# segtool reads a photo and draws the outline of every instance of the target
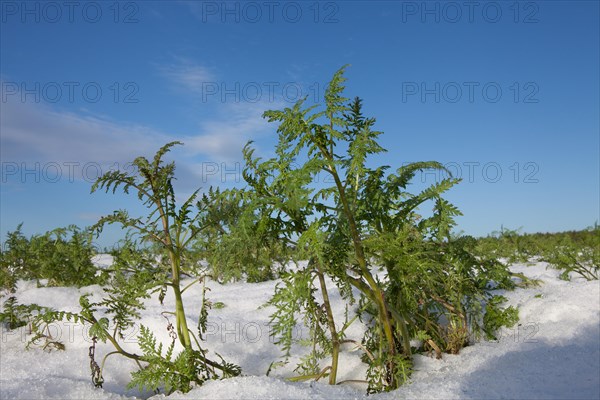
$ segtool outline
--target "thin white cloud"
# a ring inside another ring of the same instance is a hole
[[[57,111],[48,105],[20,102],[17,96],[3,104],[0,121],[0,157],[2,162],[25,163],[29,166],[33,163],[58,163],[64,167],[68,163],[78,163],[79,167],[87,163],[98,163],[104,168],[112,165],[124,166],[140,154],[150,158],[159,147],[170,141],[179,140],[185,143],[184,147],[177,149],[178,181],[186,187],[197,187],[206,183],[205,171],[196,167],[203,162],[224,163],[242,162],[241,150],[247,141],[263,137],[274,129],[261,116],[265,109],[273,108],[274,104],[248,103],[228,103],[221,106],[216,117],[199,123],[197,132],[173,136],[143,125],[125,124],[109,120],[108,118],[70,112]],[[75,177],[81,178],[81,172],[76,172]],[[87,172],[95,173],[93,169]],[[210,176],[211,181],[216,177]]]
[[[149,154],[161,144],[169,140],[169,136],[140,125],[125,125],[97,117],[66,112],[58,112],[42,104],[24,103],[18,100],[3,102],[2,117],[0,124],[2,145],[0,151],[1,161],[24,162],[68,162],[72,161],[105,163],[112,162],[123,162],[131,159],[132,155]]]
[[[171,64],[159,67],[160,73],[176,85],[178,89],[188,90],[194,93],[201,93],[207,83],[214,82],[216,78],[213,72],[212,73],[208,67],[193,63],[183,58],[178,58],[176,62]]]
[[[263,136],[272,130],[267,121],[262,118],[263,112],[268,108],[272,108],[273,104],[255,103],[225,103],[221,111],[223,118],[201,122],[199,131],[203,133],[193,137],[186,138],[187,147],[192,151],[205,156],[212,160],[227,162],[241,159],[241,150],[248,141]]]

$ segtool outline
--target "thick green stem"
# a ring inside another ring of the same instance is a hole
[[[159,199],[155,199],[155,203],[159,211],[163,227],[163,232],[165,239],[165,244],[169,253],[172,272],[172,280],[171,285],[173,288],[176,305],[176,327],[179,339],[182,345],[187,349],[191,348],[191,340],[189,334],[181,292],[180,283],[180,266],[181,260],[176,251],[175,245],[179,246],[179,243],[173,243],[170,230],[169,219],[163,205]]]
[[[404,304],[401,294],[396,298],[399,304],[399,308],[397,311],[392,305],[388,304],[388,307],[392,316],[396,321],[400,329],[402,337],[403,348],[403,352],[405,356],[411,356],[410,337],[409,337],[407,321],[404,308]],[[390,272],[393,267],[390,263],[386,263],[386,267]]]
[[[395,341],[388,308],[385,300],[383,292],[375,280],[368,268],[362,243],[354,217],[346,196],[345,189],[332,162],[329,167],[329,171],[333,176],[343,208],[347,218],[356,258],[363,276],[367,282],[373,293],[373,297],[377,305],[379,312],[379,319],[383,329],[388,345],[388,354],[391,358],[396,354]],[[390,372],[391,380],[390,384],[393,389],[397,387],[394,376],[393,365],[390,364],[391,371]],[[333,159],[329,157],[330,161]]]
[[[175,298],[175,307],[177,332],[181,343],[185,348],[191,348],[191,340],[188,327],[180,288],[179,269],[179,264],[177,258],[174,254],[171,253],[172,270],[173,276],[172,281],[172,285]]]

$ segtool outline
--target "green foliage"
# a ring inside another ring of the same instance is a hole
[[[483,325],[484,311],[481,305],[486,303],[493,295],[493,290],[498,288],[512,289],[515,285],[511,279],[511,275],[504,265],[492,259],[482,259],[474,256],[475,239],[469,237],[447,238],[443,241],[428,240],[423,236],[425,232],[404,227],[395,237],[390,234],[368,240],[369,248],[375,258],[381,260],[390,278],[386,294],[395,309],[405,320],[404,335],[411,338],[426,334],[431,347],[456,354],[468,343],[471,337],[478,338],[485,330]],[[493,303],[494,309],[499,309],[500,304]]]
[[[264,161],[254,158],[250,147],[245,148],[246,169],[243,176],[260,199],[262,213],[271,216],[271,226],[285,241],[294,243],[299,253],[310,260],[306,268],[286,275],[271,301],[278,309],[272,316],[273,332],[287,357],[294,343],[291,333],[301,315],[310,332],[311,351],[297,369],[307,377],[320,378],[326,370],[330,371],[330,383],[335,383],[338,344],[344,339],[344,331],[353,320],[347,318],[341,329],[333,320],[324,277],[329,276],[348,305],[353,304],[352,287],[361,293],[359,316],[367,323],[368,329],[362,341],[366,356],[369,360],[369,392],[393,389],[407,380],[411,370],[411,353],[410,340],[418,335],[428,334],[430,343],[454,353],[467,344],[470,333],[482,331],[484,312],[481,304],[490,298],[492,287],[515,287],[505,266],[493,260],[477,258],[474,253],[475,240],[468,237],[452,238],[450,232],[460,211],[440,196],[459,181],[452,178],[445,179],[414,195],[405,190],[417,172],[427,169],[444,169],[441,164],[432,161],[409,164],[390,174],[386,165],[371,169],[367,163],[367,156],[385,151],[376,142],[381,132],[371,130],[376,120],[362,116],[362,102],[358,98],[348,104],[343,95],[343,68],[334,75],[325,95],[325,111],[311,113],[315,107],[303,108],[303,101],[282,111],[269,111],[264,114],[270,121],[280,123],[276,158]],[[313,184],[318,173],[330,174],[335,185],[330,187],[318,187]],[[426,219],[415,212],[425,202],[434,202],[433,215]],[[328,355],[332,356],[332,365],[323,369],[318,362]],[[383,267],[384,279],[375,278],[376,265]],[[315,294],[319,290],[324,302],[317,301]],[[303,156],[307,161],[298,163]]]
[[[132,379],[128,386],[129,388],[138,387],[140,391],[144,389],[158,390],[162,386],[168,395],[175,390],[190,391],[192,383],[200,385],[206,380],[211,378],[208,370],[202,368],[202,358],[200,353],[194,350],[186,349],[173,357],[175,341],[171,343],[163,356],[163,347],[162,343],[157,345],[157,340],[149,329],[142,325],[140,328],[139,345],[143,353],[141,359],[147,363],[143,368],[138,371],[132,373]]]
[[[144,356],[139,358],[147,364],[140,370],[132,373],[132,379],[128,386],[129,388],[138,387],[140,391],[144,389],[156,390],[163,386],[167,395],[176,390],[187,392],[191,389],[193,384],[202,385],[206,380],[219,378],[214,365],[207,361],[203,352],[189,348],[185,349],[174,356],[174,350],[175,340],[170,344],[163,356],[163,345],[157,341],[152,332],[146,327],[142,325],[140,329],[139,344]],[[240,375],[239,367],[229,364],[223,364],[226,377]]]
[[[5,311],[0,318],[9,322],[9,327],[30,324],[32,331],[36,333],[30,344],[35,343],[42,339],[46,341],[45,348],[49,343],[56,347],[64,347],[49,336],[48,325],[53,322],[65,320],[89,325],[89,335],[103,342],[112,341],[119,350],[118,341],[124,338],[125,331],[131,327],[139,317],[139,311],[144,309],[143,299],[150,298],[148,291],[157,286],[157,280],[164,276],[163,272],[154,267],[146,254],[136,248],[134,243],[126,241],[123,249],[116,255],[114,264],[107,274],[107,285],[104,290],[106,295],[100,302],[91,302],[88,295],[81,296],[80,301],[81,311],[77,314],[34,305],[16,305],[14,297],[9,299],[5,302]],[[109,317],[97,318],[98,308],[102,308]],[[108,332],[111,318],[114,325],[112,332]]]
[[[502,310],[497,307],[508,299],[502,296],[493,296],[488,302],[486,306],[486,313],[483,320],[486,332],[487,339],[497,340],[495,334],[502,326],[512,327],[519,321],[518,310],[512,306]]]
[[[476,251],[481,256],[505,258],[509,263],[520,262],[527,262],[533,259],[548,262],[551,267],[561,271],[561,279],[569,280],[573,272],[588,280],[597,280],[600,276],[600,228],[597,224],[584,230],[553,233],[519,234],[518,231],[501,228],[501,230],[487,237],[479,239]]]
[[[368,367],[366,377],[367,377],[368,385],[367,393],[371,394],[389,390],[389,377],[385,375],[385,370],[376,364],[370,363]],[[394,359],[390,358],[385,361],[397,366],[395,370],[395,380],[401,385],[408,382],[413,370],[413,362],[411,358],[398,354],[393,357]]]
[[[156,264],[144,254],[134,249],[125,249],[117,259],[112,285],[106,290],[108,296],[99,304],[82,304],[84,314],[96,329],[95,335],[102,341],[110,340],[116,348],[116,352],[137,361],[142,368],[131,376],[133,386],[150,388],[156,390],[162,385],[168,391],[176,390],[189,391],[192,383],[201,384],[206,379],[219,377],[215,370],[219,369],[223,377],[239,374],[239,368],[223,361],[215,362],[205,358],[205,351],[188,327],[182,296],[180,282],[182,274],[197,275],[202,271],[190,249],[200,232],[210,224],[206,210],[207,202],[197,201],[197,190],[178,208],[172,182],[174,178],[175,163],[163,163],[163,156],[180,142],[171,142],[159,149],[152,161],[142,157],[136,158],[133,163],[138,174],[119,171],[111,171],[98,178],[92,187],[92,192],[101,189],[115,193],[120,187],[127,195],[132,190],[137,192],[137,198],[149,209],[146,218],[133,218],[124,210],[115,211],[112,215],[101,218],[94,228],[99,234],[105,224],[117,223],[141,239],[142,243],[151,244],[160,261]],[[159,301],[163,300],[168,288],[172,289],[175,299],[175,311],[169,313],[175,315],[175,326],[168,324],[173,339],[178,338],[184,350],[173,358],[174,341],[163,357],[161,345],[156,346],[154,335],[144,328],[140,336],[140,345],[145,355],[139,356],[124,351],[118,343],[118,336],[138,318],[143,299],[149,297],[148,291],[154,288],[159,292]],[[115,327],[114,333],[110,336],[107,331],[107,319],[97,320],[94,316],[94,306],[104,306],[112,316]],[[208,302],[204,301],[199,314],[199,338],[205,330]],[[209,365],[213,372],[208,374]],[[196,281],[205,281],[201,278]]]
[[[150,298],[150,293],[163,285],[167,278],[168,271],[156,264],[152,254],[147,251],[138,248],[134,242],[125,241],[124,245],[115,256],[111,271],[111,278],[104,290],[106,294],[102,301],[97,304],[106,308],[106,312],[112,316],[112,321],[119,336],[123,338],[123,332],[132,327],[140,317],[139,312],[145,308],[143,300]]]
[[[107,283],[103,299],[92,303],[88,294],[80,297],[80,313],[68,313],[34,305],[22,306],[12,297],[6,300],[0,318],[11,329],[30,324],[45,346],[61,347],[48,335],[48,323],[65,320],[87,324],[94,342],[89,351],[93,384],[102,386],[105,359],[115,353],[135,361],[141,369],[133,373],[129,388],[186,392],[208,380],[240,375],[240,368],[218,357],[216,362],[200,344],[207,329],[208,309],[225,307],[223,303],[211,303],[207,298],[206,277],[225,282],[244,278],[251,283],[281,277],[269,304],[276,306],[271,318],[272,333],[284,354],[284,362],[273,362],[269,370],[288,361],[299,344],[309,348],[296,367],[294,380],[329,378],[329,384],[337,384],[339,354],[343,343],[353,343],[363,352],[369,393],[393,390],[408,381],[413,370],[413,351],[434,351],[439,359],[444,352],[456,354],[479,337],[494,338],[500,328],[518,323],[518,309],[502,306],[507,299],[494,292],[537,283],[520,274],[511,273],[503,262],[525,262],[536,256],[562,271],[561,277],[568,279],[572,271],[588,279],[598,279],[600,229],[554,235],[529,235],[506,229],[482,239],[452,234],[460,210],[442,196],[458,183],[438,161],[417,162],[394,169],[385,165],[373,165],[370,156],[386,151],[377,143],[381,132],[374,130],[376,120],[363,115],[361,100],[344,98],[344,67],[335,73],[325,93],[324,108],[305,106],[305,99],[283,110],[266,111],[263,117],[278,124],[278,140],[274,157],[264,160],[255,156],[250,143],[244,148],[245,167],[243,174],[248,188],[222,191],[211,189],[200,197],[197,190],[178,207],[173,187],[175,163],[163,163],[163,158],[177,142],[168,143],[150,160],[140,156],[133,161],[138,173],[111,171],[97,179],[91,191],[135,193],[148,210],[146,217],[134,218],[122,209],[100,219],[93,229],[98,235],[106,224],[119,224],[131,234],[114,254],[115,264],[100,277]],[[17,279],[48,279],[50,284],[86,284],[99,282],[95,269],[90,267],[91,246],[88,232],[71,227],[26,239],[19,228],[8,235],[7,248],[0,257],[0,285],[13,292]],[[141,326],[139,341],[141,355],[129,352],[120,347],[126,331],[137,322],[150,294],[157,292],[161,305],[168,291],[173,292],[176,310],[163,312],[172,341],[165,347],[147,327]],[[181,277],[190,276],[203,285],[196,334],[188,327],[182,296]],[[408,188],[417,173],[432,169],[448,173],[448,177],[414,194]],[[109,342],[116,348],[98,363],[95,359],[95,341]],[[349,338],[346,331],[358,318],[367,328],[362,338]],[[345,311],[343,320],[334,318],[330,294],[339,295]],[[288,271],[275,265],[301,259],[309,261]],[[308,336],[297,338],[297,328],[307,326]],[[175,352],[176,339],[183,350]],[[429,213],[420,211],[425,206],[431,206]],[[423,343],[414,348],[413,338]]]
[[[0,315],[0,322],[7,324],[8,329],[13,330],[26,325],[27,324],[29,315],[23,308],[22,306],[17,304],[17,298],[12,296],[5,300],[3,307],[3,311]]]
[[[561,271],[560,278],[569,281],[572,273],[576,274],[588,280],[596,280],[600,278],[600,227],[597,225],[592,228],[574,235],[564,234],[552,244],[541,245],[542,249],[542,253],[541,260],[548,262],[552,267]]]
[[[321,228],[334,224],[337,216],[344,217],[335,208],[324,203],[338,195],[345,196],[344,190],[336,192],[336,188],[316,189],[310,186],[319,172],[329,172],[335,180],[339,178],[336,168],[348,168],[355,178],[356,174],[361,174],[364,168],[361,162],[352,162],[352,157],[336,160],[333,151],[334,143],[354,133],[339,130],[345,125],[346,99],[342,95],[344,78],[342,69],[335,74],[325,94],[326,110],[309,115],[314,106],[302,111],[303,100],[283,111],[268,111],[263,115],[271,121],[279,121],[279,142],[276,151],[278,157],[264,162],[253,157],[253,151],[248,145],[244,151],[247,167],[243,174],[255,197],[253,201],[262,216],[268,216],[269,230],[278,234],[280,240],[296,248],[299,257],[310,258],[307,268],[292,272],[284,277],[284,285],[278,287],[271,303],[277,306],[278,310],[272,317],[274,335],[279,336],[277,340],[287,354],[293,343],[292,334],[298,315],[303,315],[303,322],[309,329],[310,339],[303,341],[312,349],[296,369],[306,377],[320,378],[326,371],[330,370],[330,383],[335,383],[340,341],[343,337],[346,326],[338,329],[333,318],[325,276],[333,278],[339,292],[348,303],[353,302],[350,279],[345,269],[345,264],[349,259],[349,247],[347,232],[338,232],[330,236],[322,232]],[[348,151],[362,154],[363,159],[370,153],[379,151],[373,139],[378,133],[355,127],[357,140],[351,145]],[[295,168],[296,157],[304,150],[309,161]],[[332,365],[321,370],[318,362],[331,353]],[[319,290],[324,302],[318,302],[313,294]],[[326,119],[322,125],[316,123],[318,119]],[[374,121],[363,124],[371,125]]]
[[[340,342],[344,334],[344,328],[337,330],[331,330],[330,325],[332,316],[329,314],[331,310],[327,293],[324,301],[318,301],[315,295],[319,290],[319,281],[322,277],[316,265],[317,260],[312,260],[305,268],[284,274],[281,283],[277,285],[275,292],[269,303],[278,309],[271,315],[271,333],[276,338],[275,343],[281,347],[285,354],[285,363],[291,354],[292,346],[296,344],[307,346],[310,350],[300,361],[294,370],[308,379],[321,375],[322,368],[319,363],[334,351],[332,342],[335,337],[335,345],[339,347]],[[309,328],[308,337],[298,337],[297,333],[300,328],[300,321]]]
[[[47,280],[49,286],[84,286],[102,282],[103,276],[97,274],[97,270],[90,259],[95,253],[89,232],[72,225],[65,228],[60,228],[47,232],[42,235],[35,235],[28,239],[22,233],[20,224],[15,231],[8,233],[5,248],[0,254],[0,286],[9,291],[14,292],[17,279]]]
[[[493,287],[515,287],[505,266],[491,259],[476,257],[474,239],[467,237],[452,238],[451,231],[461,211],[440,196],[459,181],[450,177],[434,184],[417,194],[408,193],[407,186],[418,171],[443,168],[442,164],[433,161],[413,163],[390,173],[388,166],[369,167],[368,156],[385,151],[376,141],[381,132],[373,130],[375,119],[362,116],[362,101],[357,98],[350,102],[344,96],[344,67],[332,78],[325,95],[325,110],[315,111],[315,106],[305,108],[303,100],[281,111],[268,111],[263,115],[271,122],[278,122],[279,141],[276,148],[276,157],[266,160],[255,158],[249,145],[244,150],[246,168],[243,173],[258,214],[269,217],[268,230],[296,248],[297,256],[310,260],[307,267],[285,274],[270,303],[278,308],[272,316],[273,331],[287,358],[294,342],[292,331],[300,320],[309,328],[311,338],[301,341],[312,349],[296,369],[302,376],[294,379],[318,379],[328,372],[331,384],[336,383],[337,359],[341,342],[354,340],[345,338],[345,329],[356,319],[347,317],[343,324],[334,320],[325,278],[330,277],[349,310],[354,301],[353,289],[360,293],[359,315],[368,327],[361,346],[369,363],[369,392],[391,390],[406,381],[412,369],[410,339],[426,333],[429,344],[456,354],[468,342],[469,334],[482,331],[484,311],[482,304],[491,297]],[[427,202],[434,203],[432,215],[426,219],[417,213],[417,208]],[[328,174],[333,185],[315,184],[318,174]],[[331,365],[323,367],[321,362],[331,355]]]
[[[177,141],[161,147],[151,162],[140,156],[133,163],[138,168],[139,176],[129,172],[111,171],[98,178],[92,187],[92,192],[101,189],[114,192],[120,188],[126,193],[135,189],[138,197],[149,210],[147,218],[133,218],[123,209],[103,218],[91,229],[99,234],[105,224],[117,223],[131,231],[122,247],[113,253],[115,257],[114,265],[103,275],[108,281],[103,300],[92,302],[89,295],[80,296],[80,313],[64,312],[32,305],[24,308],[16,305],[14,300],[7,301],[1,318],[11,326],[19,326],[27,316],[37,333],[33,339],[46,338],[46,346],[51,344],[58,348],[62,345],[52,340],[42,327],[54,321],[68,320],[88,325],[93,342],[89,349],[90,365],[94,386],[101,387],[104,381],[102,374],[106,360],[111,355],[118,354],[135,361],[141,369],[132,375],[132,385],[142,388],[189,391],[193,384],[200,384],[207,379],[234,376],[240,373],[239,367],[226,362],[217,354],[221,361],[212,361],[205,356],[207,352],[188,328],[181,294],[189,287],[180,288],[182,274],[192,275],[200,271],[190,254],[189,246],[203,228],[204,210],[196,201],[197,191],[178,208],[172,184],[175,167],[174,163],[164,164],[162,158]],[[120,343],[125,338],[125,331],[135,324],[152,292],[158,292],[161,304],[169,287],[173,292],[176,304],[174,312],[166,311],[162,315],[175,315],[175,327],[169,321],[168,328],[173,341],[164,355],[153,334],[144,326],[140,335],[141,356],[124,350]],[[66,254],[78,260],[91,255],[79,249],[84,248],[83,233],[72,226],[64,230],[56,230],[44,236],[44,240],[54,238],[55,253],[41,252],[52,257],[53,267],[69,261],[62,257]],[[2,260],[18,271],[31,271],[30,246],[38,251],[38,241],[24,239],[19,228],[9,236],[9,250]],[[110,342],[116,350],[105,355],[100,364],[96,361],[95,345],[97,341]],[[202,338],[206,325],[207,311],[211,302],[205,299],[199,313],[198,337]],[[34,277],[42,278],[50,275],[45,271],[55,271],[42,263],[40,268],[33,264]],[[176,338],[184,349],[177,354],[173,352]],[[137,236],[146,247],[140,248],[134,240]],[[73,232],[70,241],[65,239],[67,232]],[[202,276],[196,282],[205,282]]]
[[[290,251],[284,243],[280,241],[268,225],[266,216],[258,213],[248,193],[243,190],[227,190],[222,192],[211,188],[200,200],[200,204],[206,215],[204,222],[205,227],[194,244],[194,250],[205,259],[210,267],[210,274],[214,279],[224,282],[245,278],[249,282],[258,282],[276,278],[280,271],[274,268],[274,263],[282,264],[289,256]]]
[[[28,255],[29,251],[29,240],[23,235],[21,229],[23,224],[19,224],[16,230],[7,234],[7,239],[0,250],[0,287],[5,290],[13,293],[16,289],[16,281],[22,277],[26,276],[27,272],[26,264],[31,257]]]
[[[0,314],[0,322],[4,323],[8,329],[12,330],[27,326],[29,334],[33,334],[33,337],[27,342],[26,348],[28,349],[32,346],[36,346],[41,348],[46,351],[59,350],[65,350],[64,344],[52,337],[49,328],[49,323],[54,322],[54,316],[57,312],[50,308],[40,306],[36,304],[18,304],[16,297],[12,296],[4,302],[3,310]]]
[[[520,234],[518,230],[512,230],[501,226],[500,231],[496,231],[484,238],[479,239],[478,248],[478,253],[499,258],[503,258],[509,263],[521,262],[522,263],[528,262],[531,258],[539,254],[539,249],[533,236],[526,234]]]

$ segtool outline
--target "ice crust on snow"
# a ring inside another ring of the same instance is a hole
[[[544,281],[541,287],[502,293],[509,299],[509,304],[519,308],[520,325],[510,329],[504,329],[497,342],[480,342],[466,348],[458,355],[445,355],[441,361],[422,355],[415,356],[415,370],[410,383],[393,392],[368,396],[374,399],[446,399],[450,398],[473,399],[532,399],[600,399],[600,283],[576,278],[569,282],[559,280],[557,271],[547,269],[543,262],[532,266],[514,265],[510,269]],[[206,345],[211,353],[216,351],[229,361],[241,365],[244,376],[225,380],[208,382],[186,394],[176,393],[169,396],[126,389],[130,374],[137,366],[129,360],[115,355],[108,359],[104,373],[105,383],[102,389],[93,388],[90,378],[88,351],[91,341],[84,327],[70,323],[57,324],[52,328],[66,346],[66,351],[48,353],[36,348],[25,352],[24,347],[29,336],[25,327],[11,332],[3,326],[0,347],[0,399],[106,399],[142,398],[163,399],[366,399],[364,384],[330,386],[323,382],[289,382],[284,379],[292,375],[297,358],[291,359],[288,365],[271,371],[270,376],[264,376],[271,362],[279,359],[282,354],[269,335],[268,318],[274,309],[264,305],[271,295],[277,282],[238,283],[222,285],[211,281],[209,296],[213,302],[223,302],[226,307],[210,311]],[[19,282],[16,294],[19,304],[34,303],[68,311],[79,311],[78,297],[87,292],[99,300],[103,289],[97,285],[81,288],[38,288],[33,282]],[[161,312],[173,308],[174,300],[169,293],[162,307],[154,295],[148,302],[141,322],[152,329],[160,340],[167,343],[169,339]],[[365,366],[360,360],[360,352],[346,346],[340,360],[339,379],[364,379]],[[184,300],[190,324],[194,326],[200,304],[200,287],[194,287],[185,292]],[[126,334],[124,346],[131,351],[137,350],[136,337],[139,325]],[[330,290],[338,321],[342,319],[344,311],[339,295]],[[348,332],[348,337],[360,339],[363,327],[355,323]],[[98,344],[96,352],[100,357],[113,349],[107,344]],[[93,262],[104,267],[110,266],[110,256],[100,256]],[[302,326],[298,326],[298,335],[308,334]],[[295,355],[303,349],[293,349]]]

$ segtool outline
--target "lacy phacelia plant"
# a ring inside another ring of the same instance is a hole
[[[201,384],[208,379],[238,375],[240,368],[223,360],[213,361],[207,357],[207,350],[202,348],[199,341],[206,329],[207,302],[203,301],[203,306],[199,313],[198,333],[196,337],[188,325],[181,293],[189,287],[181,289],[180,280],[183,273],[192,275],[198,272],[197,265],[187,262],[187,255],[190,244],[204,227],[203,220],[204,214],[196,201],[197,190],[178,209],[172,184],[175,168],[175,163],[164,164],[162,158],[177,142],[171,142],[161,148],[156,154],[152,162],[143,157],[136,158],[133,163],[137,170],[139,176],[119,171],[111,171],[100,177],[92,187],[92,192],[101,189],[116,191],[120,186],[126,194],[131,190],[136,191],[138,197],[149,210],[149,215],[144,219],[130,217],[124,209],[102,218],[95,227],[100,230],[105,223],[117,223],[140,235],[143,241],[152,243],[163,251],[166,270],[152,272],[151,267],[142,269],[141,273],[147,273],[153,276],[153,280],[146,278],[141,281],[161,288],[160,299],[164,298],[166,290],[171,290],[175,298],[175,311],[171,313],[175,318],[175,325],[172,331],[173,342],[164,355],[162,353],[162,344],[157,345],[153,335],[147,328],[141,329],[140,346],[144,354],[134,359],[147,363],[138,371],[133,374],[132,384],[144,388],[157,389],[158,385],[163,385],[167,391],[177,390],[188,391],[192,384]],[[177,355],[173,355],[175,336],[185,349]],[[126,302],[125,296],[121,298],[118,304]],[[99,337],[102,341],[106,337]]]
[[[454,240],[450,236],[454,216],[461,213],[440,195],[459,181],[449,177],[414,195],[406,191],[407,185],[419,170],[444,168],[438,162],[420,162],[404,166],[389,174],[387,166],[372,168],[367,163],[367,156],[385,151],[376,141],[381,132],[373,131],[375,119],[363,117],[361,99],[350,102],[343,97],[344,67],[334,75],[325,94],[325,110],[314,112],[315,106],[305,108],[303,99],[284,111],[268,111],[263,115],[271,122],[278,122],[279,139],[274,158],[266,160],[254,157],[249,145],[244,150],[246,165],[244,176],[255,196],[254,204],[260,214],[270,216],[271,230],[278,232],[281,240],[296,248],[309,261],[306,267],[285,275],[270,303],[278,308],[272,317],[273,332],[288,357],[296,339],[291,334],[301,315],[305,325],[310,328],[310,352],[296,369],[302,374],[295,379],[319,379],[327,375],[331,384],[336,384],[340,344],[347,342],[357,343],[369,365],[367,376],[370,392],[392,390],[407,380],[412,368],[411,339],[426,338],[424,346],[455,353],[465,346],[472,331],[482,329],[483,301],[491,296],[487,293],[492,277],[505,286],[511,286],[510,275],[501,264],[479,260],[469,253],[468,238]],[[335,321],[325,277],[330,277],[347,306],[344,321]],[[367,323],[366,335],[359,341],[346,337],[346,329],[358,316]],[[427,201],[434,202],[433,216],[424,219],[416,213],[417,207]],[[329,176],[330,186],[315,183],[318,174]],[[323,366],[321,361],[330,357],[330,365]],[[357,307],[354,293],[361,295]]]
[[[48,286],[84,286],[96,283],[101,283],[105,276],[99,274],[91,259],[95,252],[89,231],[72,225],[65,228],[58,228],[41,235],[35,235],[28,238],[23,235],[21,223],[14,232],[8,232],[5,249],[0,252],[0,288],[4,288],[10,292],[14,292],[17,279],[27,279],[36,280],[40,285],[42,280],[46,281]]]
[[[572,275],[578,275],[588,280],[597,280],[600,276],[600,227],[596,224],[583,230],[552,233],[521,234],[516,230],[512,230],[502,227],[500,231],[479,239],[476,248],[477,253],[482,256],[497,258],[503,258],[509,263],[519,262],[528,263],[533,260],[548,262],[549,266],[561,271],[560,279],[569,280]]]
[[[130,242],[119,252],[111,271],[111,280],[105,289],[106,295],[100,302],[91,302],[89,296],[82,296],[80,300],[81,313],[49,312],[42,316],[46,320],[58,320],[67,319],[91,325],[90,335],[94,340],[94,345],[90,347],[90,364],[94,385],[101,386],[104,381],[102,372],[107,358],[114,354],[122,355],[136,362],[141,369],[132,373],[132,380],[129,386],[152,390],[164,389],[168,393],[177,390],[185,392],[207,380],[238,375],[241,371],[238,366],[225,362],[217,353],[218,361],[211,360],[208,356],[208,350],[203,348],[200,343],[206,330],[209,301],[203,301],[198,316],[197,335],[189,328],[185,312],[182,294],[191,285],[181,288],[181,274],[198,275],[198,266],[188,260],[188,247],[202,229],[204,214],[198,206],[195,193],[178,209],[172,184],[175,167],[174,163],[164,164],[162,158],[177,142],[172,142],[162,147],[151,162],[143,157],[135,158],[134,163],[139,175],[120,171],[111,171],[98,178],[92,188],[92,192],[101,189],[114,192],[120,188],[126,193],[134,191],[149,211],[147,218],[131,218],[124,209],[102,218],[93,228],[100,233],[104,225],[115,223],[127,228],[143,242],[152,244],[159,252],[157,261],[156,254],[139,250]],[[145,326],[140,327],[139,344],[142,354],[137,354],[126,350],[121,343],[125,333],[140,317],[139,311],[144,308],[144,299],[149,298],[152,291],[158,292],[161,304],[168,290],[172,290],[175,300],[175,310],[163,312],[172,341],[165,351],[152,332]],[[95,341],[110,342],[116,350],[103,356],[102,360],[96,359]],[[175,352],[176,339],[183,348],[182,352]],[[201,276],[193,282],[204,282]],[[169,317],[174,318],[174,326],[170,321]],[[107,316],[100,317],[100,311]],[[108,330],[111,322],[114,327]]]
[[[246,282],[258,282],[276,278],[280,272],[274,265],[277,261],[281,266],[289,257],[290,249],[270,228],[267,217],[257,212],[252,202],[252,193],[242,190],[235,189],[222,191],[211,189],[203,195],[200,202],[207,215],[207,228],[203,230],[194,244],[194,248],[208,263],[212,277],[216,280],[223,282],[245,278]]]
[[[544,241],[539,239],[541,251],[541,259],[549,263],[550,266],[561,271],[560,278],[564,280],[571,280],[571,274],[579,275],[587,280],[596,280],[600,278],[600,226],[596,224],[588,229],[578,232],[567,232],[560,234],[556,234],[553,241],[548,240]]]

